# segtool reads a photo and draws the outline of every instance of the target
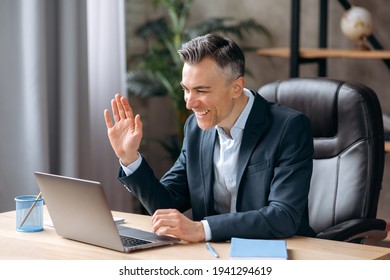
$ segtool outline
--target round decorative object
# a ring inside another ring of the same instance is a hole
[[[371,35],[373,27],[372,21],[372,17],[370,13],[367,9],[360,7],[353,6],[343,14],[340,23],[341,29],[344,35],[348,38],[352,40],[357,41],[357,48],[362,49],[367,49],[369,48],[366,43],[366,40],[369,35]]]

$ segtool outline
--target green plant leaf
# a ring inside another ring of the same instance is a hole
[[[127,71],[127,87],[129,94],[143,98],[158,96],[163,96],[167,94],[167,90],[164,84],[157,78],[153,74],[146,72],[142,70],[138,70],[134,71]]]

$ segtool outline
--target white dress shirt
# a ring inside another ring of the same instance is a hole
[[[216,126],[218,137],[215,145],[213,162],[214,160],[214,177],[215,179],[213,189],[214,193],[214,207],[217,213],[232,213],[236,212],[236,203],[238,186],[237,185],[237,164],[244,128],[254,101],[254,97],[248,89],[244,89],[244,94],[249,97],[247,104],[230,131],[231,137],[227,135],[221,127]],[[202,220],[205,231],[206,241],[211,240],[212,236],[210,227],[206,220]]]
[[[223,213],[236,212],[237,184],[236,180],[237,174],[237,164],[244,128],[253,103],[254,98],[251,93],[244,90],[245,94],[249,97],[249,99],[244,109],[230,131],[231,137],[220,127],[216,126],[218,137],[215,145],[214,156],[214,191],[215,209],[217,213]]]
[[[248,89],[244,89],[244,94],[249,97],[247,104],[230,131],[231,137],[227,135],[221,127],[217,126],[215,128],[219,134],[215,144],[214,155],[214,175],[215,179],[213,188],[214,192],[215,210],[219,213],[223,213],[236,212],[237,184],[236,178],[237,176],[237,162],[242,139],[243,131],[254,101],[254,97]],[[142,157],[139,155],[138,159],[128,166],[125,166],[121,163],[120,163],[126,175],[132,174],[140,165],[142,161]],[[212,240],[211,231],[207,220],[202,220],[205,231],[206,241]]]

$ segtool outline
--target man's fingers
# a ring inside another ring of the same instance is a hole
[[[159,209],[153,214],[152,219],[152,223],[153,225],[157,223],[163,219],[167,220],[168,219],[172,219],[177,218],[177,215],[172,215],[174,210],[170,209]]]
[[[121,120],[127,119],[134,120],[134,116],[133,111],[131,107],[126,98],[118,94],[116,94],[114,98],[114,99],[111,100],[111,104],[113,117],[115,122],[119,122]]]
[[[205,237],[203,225],[201,222],[196,222],[192,221],[186,217],[176,209],[160,209],[155,212],[152,217],[152,226],[154,232],[160,235],[172,235],[183,240],[191,242],[195,242],[204,241]]]
[[[123,98],[118,94],[116,94],[115,97],[116,105],[118,110],[119,118],[121,119],[125,119],[126,117],[126,115],[125,110],[123,106],[122,99],[126,99],[124,98]]]
[[[122,106],[124,110],[124,113],[127,119],[128,118],[133,119],[134,117],[133,111],[129,103],[125,97],[121,97],[120,99]]]
[[[156,218],[152,226],[152,231],[158,234],[163,235],[167,235],[171,234],[174,235],[176,234],[180,231],[179,228],[180,221],[175,218],[173,219],[171,215],[159,215],[157,219]]]
[[[155,231],[154,232],[158,235],[168,235],[176,237],[177,232],[176,228],[169,227],[165,226],[166,227],[161,227]]]
[[[135,131],[138,133],[142,133],[142,123],[140,117],[140,116],[138,113],[135,118]]]
[[[177,211],[179,210],[173,209],[159,209],[155,211],[153,215],[153,216],[161,214],[177,213],[181,213]]]
[[[177,214],[181,214],[175,209],[158,209],[160,210],[156,210],[152,216],[152,223],[157,222],[157,220],[163,217],[163,216],[168,217],[166,216],[171,216],[171,218],[174,214],[177,218]]]
[[[111,105],[113,117],[115,122],[117,122],[121,119],[120,118],[118,110],[117,103],[115,99],[112,99],[111,101]]]
[[[153,231],[156,232],[161,232],[162,227],[163,228],[177,228],[179,225],[182,214],[176,210],[172,209],[160,209],[162,210],[157,210],[152,217],[152,221]]]
[[[153,231],[153,232],[157,232],[162,228],[170,227],[174,228],[177,227],[177,221],[173,221],[169,219],[161,219],[154,223],[152,227]]]
[[[105,121],[107,128],[108,129],[113,127],[113,123],[109,112],[106,108],[104,111],[104,115]]]

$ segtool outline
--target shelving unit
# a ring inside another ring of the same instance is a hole
[[[332,49],[327,48],[327,41],[328,7],[328,0],[320,0],[319,11],[319,40],[318,42],[319,48],[300,48],[300,18],[301,0],[291,0],[291,27],[290,46],[283,48],[270,48],[257,50],[257,54],[261,56],[266,56],[286,58],[290,58],[290,78],[299,77],[299,68],[300,64],[309,63],[316,63],[318,66],[318,77],[327,77],[327,66],[326,62],[328,58],[370,59],[381,59],[390,70],[390,50],[384,50],[382,46],[373,35],[369,36],[367,40],[375,50],[366,51],[360,50]],[[348,0],[339,0],[339,3],[347,10],[351,8],[351,6]],[[390,141],[385,141],[385,151],[390,153]]]
[[[390,51],[384,50],[372,50],[368,51],[352,50],[338,49],[304,48],[300,48],[298,52],[298,57],[307,59],[324,58],[340,58],[363,59],[390,59]],[[289,58],[291,55],[291,50],[288,48],[271,48],[267,49],[263,49],[257,50],[257,54],[263,56],[268,56]]]
[[[390,70],[390,50],[383,50],[383,48],[373,35],[368,37],[368,41],[375,50],[365,51],[354,50],[332,49],[327,48],[327,41],[328,9],[328,0],[320,0],[319,11],[319,40],[318,42],[319,48],[300,48],[300,18],[301,0],[291,0],[291,28],[290,47],[282,48],[259,49],[257,52],[258,55],[265,56],[282,57],[290,59],[290,77],[299,77],[299,64],[310,63],[314,63],[318,64],[318,77],[325,77],[327,74],[327,66],[326,62],[328,58],[341,58],[364,59],[381,59],[387,66]],[[351,6],[347,0],[339,0],[339,2],[347,11]]]

